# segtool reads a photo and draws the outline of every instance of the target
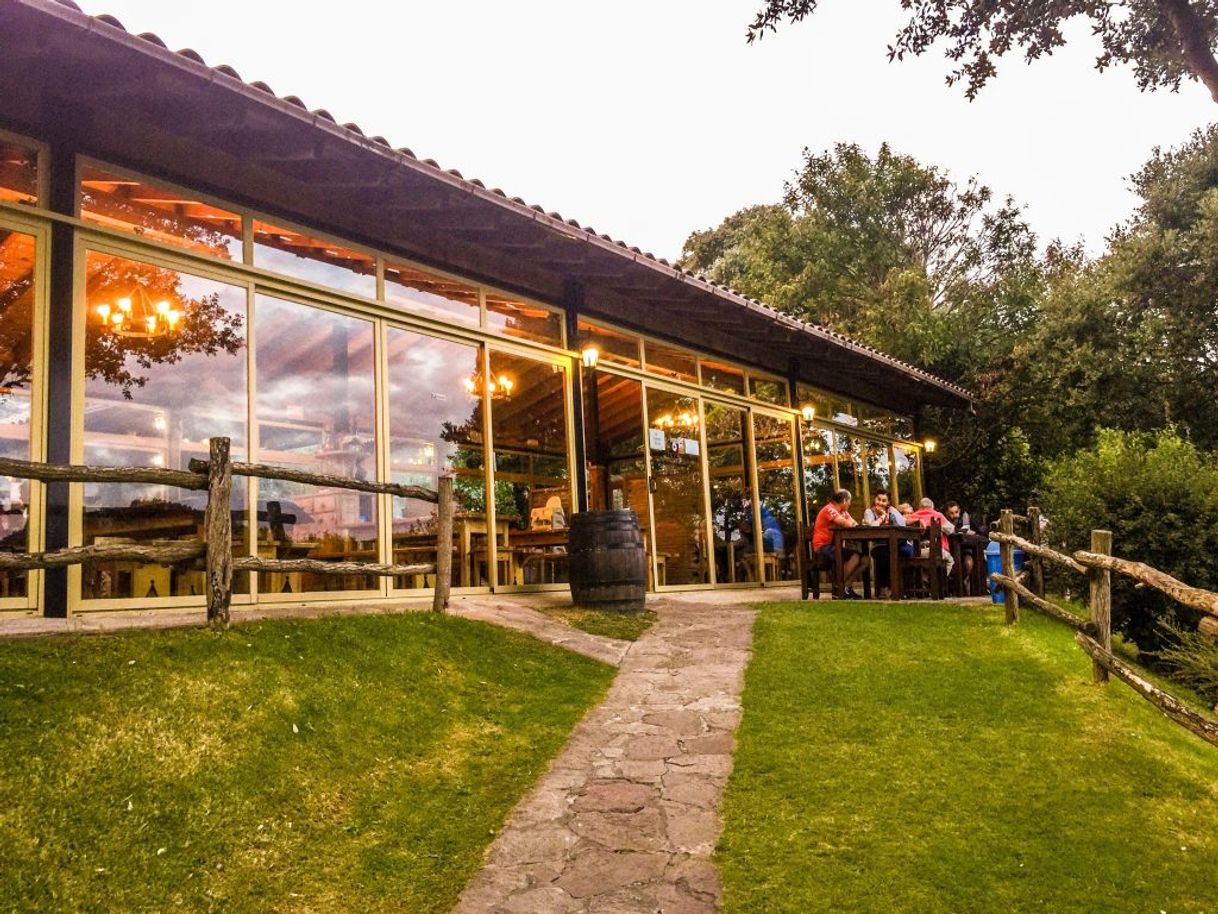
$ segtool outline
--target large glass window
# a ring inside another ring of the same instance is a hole
[[[229,436],[234,459],[246,459],[246,289],[151,264],[91,251],[86,258],[86,298],[84,460],[91,465],[186,467],[191,457],[207,458],[209,437]],[[112,544],[199,539],[206,501],[205,493],[149,484],[84,484],[84,544]],[[205,591],[202,559],[171,566],[96,561],[82,566],[82,596],[86,599],[146,598],[203,595]],[[233,481],[234,550],[246,554],[245,480]],[[246,574],[237,574],[234,589],[247,590]]]
[[[787,396],[787,383],[783,381],[750,375],[749,381],[750,395],[754,398],[767,403],[784,406],[788,405]]]
[[[647,340],[644,351],[647,369],[652,372],[690,382],[696,382],[697,360],[693,353],[653,341]]]
[[[36,204],[38,196],[38,156],[36,150],[30,147],[0,138],[0,201],[23,204]]]
[[[117,176],[95,166],[87,166],[82,170],[80,196],[81,217],[85,220],[105,227],[134,233],[149,240],[187,249],[192,252],[240,262],[242,258],[242,220],[240,215],[201,201],[188,194],[158,186],[145,180]]]
[[[591,510],[632,509],[637,516],[650,563],[652,550],[646,471],[642,394],[642,385],[639,381],[614,375],[601,370],[585,379],[584,415],[588,464],[588,499]],[[665,583],[666,567],[662,562],[659,570],[661,584]]]
[[[892,450],[895,461],[895,482],[896,494],[893,501],[907,502],[916,507],[923,495],[921,474],[919,466],[920,450],[916,448],[906,448],[898,445]]]
[[[851,492],[852,498],[850,512],[857,520],[861,520],[862,516],[868,505],[866,489],[862,442],[854,436],[836,433],[837,469],[840,487]]]
[[[499,583],[516,584],[556,583],[567,580],[566,548],[568,519],[572,511],[566,425],[566,371],[560,365],[493,350],[490,356],[492,433],[494,449],[494,493],[497,528],[495,533],[499,556]],[[479,566],[479,577],[490,580],[485,555]],[[481,391],[481,376],[474,378],[474,388]]]
[[[762,545],[766,581],[791,579],[796,577],[795,558],[798,497],[793,448],[793,427],[790,419],[754,413],[754,437],[761,522],[760,540]]]
[[[562,318],[559,313],[536,304],[511,298],[493,291],[486,291],[486,327],[507,336],[558,346],[562,345]]]
[[[713,527],[716,561],[716,575],[719,582],[751,582],[759,580],[757,549],[758,536],[755,528],[750,466],[753,458],[746,437],[747,411],[737,407],[706,401],[705,407],[707,456],[711,498],[711,520]]]
[[[405,264],[390,261],[385,264],[385,298],[387,302],[411,313],[419,313],[476,327],[480,322],[480,307],[478,290],[475,286],[427,272]]]
[[[31,388],[33,380],[33,319],[37,288],[37,241],[32,235],[0,227],[0,391],[0,455],[14,459],[30,459]],[[0,550],[8,552],[27,552],[30,497],[30,481],[0,476]],[[0,598],[24,596],[27,592],[26,571],[0,571]]]
[[[863,442],[867,476],[869,498],[874,497],[874,493],[882,489],[888,491],[891,499],[892,493],[892,475],[889,460],[889,449],[886,443],[868,440]]]
[[[255,321],[259,461],[313,472],[363,480],[376,480],[376,457],[373,325],[368,321],[258,294]],[[378,558],[376,495],[346,489],[312,486],[273,480],[258,481],[258,551],[266,557],[375,562]],[[273,593],[374,588],[377,579],[365,575],[342,576],[293,573],[260,575],[260,591]]]
[[[638,337],[581,320],[578,324],[579,339],[573,348],[582,349],[591,345],[599,350],[601,360],[636,367],[640,366],[640,341]]]
[[[710,580],[706,527],[706,501],[702,468],[699,405],[697,398],[656,388],[647,388],[648,444],[651,462],[654,522],[654,548],[658,562],[664,562],[660,583],[671,585],[706,583]]]
[[[703,359],[701,363],[701,376],[703,385],[712,389],[744,395],[745,389],[743,370],[724,363]]]
[[[370,299],[376,297],[375,259],[371,254],[347,248],[331,241],[255,219],[253,223],[254,245],[253,256],[255,266]]]
[[[805,490],[807,501],[808,523],[814,521],[817,513],[826,504],[837,487],[834,466],[834,450],[833,435],[831,431],[815,428],[804,424],[802,434],[802,447],[804,460]]]
[[[478,346],[441,339],[390,326],[387,331],[389,426],[392,481],[436,489],[440,473],[453,472],[456,505],[455,534],[454,585],[471,586],[473,573],[470,544],[473,528],[480,524],[485,531],[486,515],[483,443],[483,400],[468,388],[479,373],[481,350]],[[392,519],[394,563],[403,564],[432,564],[437,556],[437,506],[427,502],[394,498]],[[394,581],[396,587],[413,588],[435,585],[431,575],[417,575]]]

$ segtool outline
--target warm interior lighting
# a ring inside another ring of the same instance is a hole
[[[699,422],[697,413],[693,411],[684,411],[675,415],[668,413],[661,414],[653,419],[653,425],[658,428],[665,429],[675,429],[692,430],[698,427]]]
[[[514,380],[505,374],[501,374],[496,378],[492,378],[487,384],[487,389],[492,399],[510,400],[514,387]],[[480,374],[465,378],[462,382],[465,389],[471,396],[480,397],[483,389],[483,378]]]
[[[588,346],[583,349],[581,354],[584,367],[589,369],[593,369],[597,366],[599,359],[599,349],[594,346]]]
[[[815,407],[810,404],[805,404],[801,409],[802,417],[804,421],[810,423],[814,420],[815,414]]]
[[[924,449],[927,454],[934,453],[938,444],[934,439],[928,438],[923,442]]]
[[[145,288],[137,283],[131,295],[117,298],[113,303],[99,303],[94,309],[104,327],[111,332],[124,337],[150,338],[175,331],[183,313],[172,306],[171,301],[163,299],[152,303]]]

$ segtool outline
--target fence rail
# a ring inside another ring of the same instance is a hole
[[[231,462],[230,439],[218,437],[209,440],[209,460],[190,460],[188,471],[149,467],[97,467],[73,465],[62,466],[29,461],[0,458],[0,475],[50,482],[151,483],[207,492],[202,542],[156,541],[145,544],[109,544],[71,547],[53,551],[30,553],[0,553],[0,570],[27,570],[57,568],[97,561],[119,561],[148,564],[170,564],[200,558],[205,559],[208,621],[227,626],[230,621],[233,571],[388,576],[434,573],[436,577],[432,610],[443,611],[448,605],[451,585],[453,514],[452,478],[441,476],[437,490],[391,483],[379,483],[258,464]],[[436,563],[407,565],[351,562],[332,562],[306,558],[280,559],[233,555],[231,494],[233,475],[288,481],[416,499],[438,504]]]
[[[1116,675],[1175,722],[1218,747],[1218,722],[1191,709],[1169,693],[1152,684],[1112,653],[1111,628],[1111,574],[1116,573],[1155,589],[1182,604],[1218,621],[1218,594],[1185,583],[1147,564],[1112,556],[1113,534],[1105,530],[1092,530],[1090,550],[1078,550],[1069,556],[1040,542],[1040,510],[1032,506],[1025,517],[1004,509],[1000,516],[999,532],[990,532],[990,539],[1000,545],[1003,572],[989,574],[992,581],[1003,589],[1007,624],[1018,622],[1020,600],[1075,629],[1075,640],[1093,661],[1093,679],[1098,683],[1108,683],[1110,674]],[[1043,573],[1045,561],[1086,576],[1089,584],[1089,620],[1044,598]],[[1041,585],[1029,587],[1013,573],[1013,552],[1018,547],[1028,555],[1032,581]],[[1030,540],[1013,534],[1016,519],[1028,523]]]

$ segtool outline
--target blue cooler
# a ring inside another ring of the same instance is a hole
[[[994,584],[989,575],[1002,572],[1001,548],[999,543],[991,541],[986,547],[987,586],[990,592],[993,604],[1004,604],[1005,596],[1004,590]],[[1013,562],[1016,575],[1023,569],[1025,562],[1025,552],[1015,547],[1013,555]]]

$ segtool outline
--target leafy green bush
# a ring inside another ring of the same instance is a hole
[[[1161,623],[1160,628],[1169,643],[1154,654],[1157,660],[1175,680],[1188,686],[1211,705],[1218,705],[1218,643],[1210,634],[1182,629],[1169,620]]]
[[[1050,519],[1049,540],[1071,550],[1089,547],[1091,529],[1112,530],[1115,554],[1147,563],[1195,586],[1218,590],[1218,462],[1170,428],[1154,434],[1101,430],[1093,447],[1052,463],[1046,476],[1042,504]],[[1143,650],[1153,651],[1168,644],[1157,622],[1175,614],[1189,631],[1196,628],[1197,617],[1150,588],[1135,589],[1129,578],[1113,575],[1113,626]]]

